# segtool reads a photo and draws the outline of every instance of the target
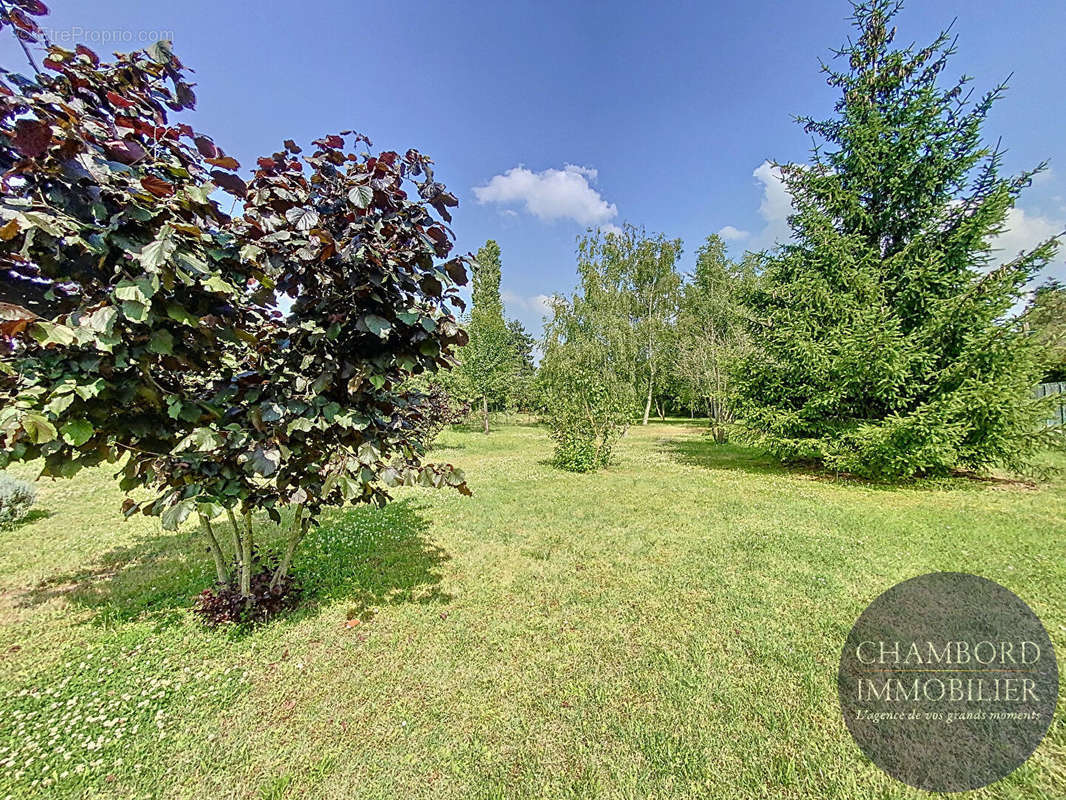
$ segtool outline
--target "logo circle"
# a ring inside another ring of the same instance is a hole
[[[1058,694],[1058,669],[1053,646],[1042,623],[1024,601],[994,581],[963,573],[932,573],[907,580],[885,591],[868,606],[852,628],[842,653],[838,675],[838,694],[845,723],[860,748],[877,766],[901,782],[927,791],[954,792],[975,789],[1001,779],[1026,761],[1046,734],[1054,715]]]

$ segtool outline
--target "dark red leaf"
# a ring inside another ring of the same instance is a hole
[[[127,140],[115,140],[104,143],[107,151],[109,158],[120,163],[127,164],[132,164],[144,158],[147,154],[143,147],[137,141]]]
[[[233,158],[229,156],[224,156],[217,158],[205,158],[206,162],[215,166],[230,170],[235,170],[239,168],[240,164]]]
[[[108,101],[114,106],[121,108],[128,108],[134,106],[135,103],[112,91],[108,91],[106,94]]]
[[[38,316],[34,313],[20,306],[0,301],[0,335],[10,338],[19,334]]]
[[[425,293],[430,296],[436,298],[442,297],[443,287],[440,281],[431,274],[428,274],[423,276],[420,282],[420,286]]]
[[[52,129],[48,124],[39,120],[29,119],[18,119],[15,125],[15,135],[13,139],[13,144],[16,150],[25,157],[36,158],[45,152],[52,138]]]
[[[152,194],[158,197],[167,197],[172,196],[175,192],[175,187],[170,183],[155,176],[148,175],[141,178],[140,182],[143,188]]]
[[[194,143],[201,155],[207,158],[217,158],[223,155],[222,151],[216,146],[210,138],[202,135],[196,135],[194,138]]]
[[[225,191],[230,194],[240,198],[245,197],[248,188],[242,179],[235,175],[221,171],[216,169],[211,171],[211,175],[217,185]]]
[[[23,11],[17,8],[14,8],[9,10],[9,20],[19,29],[31,33],[40,33],[40,29],[36,22],[28,17]]]
[[[190,85],[184,82],[178,82],[176,85],[176,95],[178,103],[181,108],[195,109],[196,97]]]
[[[94,66],[99,66],[100,60],[96,53],[89,48],[79,43],[76,47],[76,51],[78,54],[87,56]]]
[[[445,264],[444,267],[447,273],[456,284],[465,285],[467,281],[467,274],[464,264],[458,259],[453,259]]]
[[[342,148],[344,145],[344,141],[340,136],[331,134],[323,138],[314,140],[313,143],[320,146],[320,147],[333,149]]]
[[[37,16],[45,15],[49,13],[47,6],[39,0],[14,0],[15,5],[30,14]]]

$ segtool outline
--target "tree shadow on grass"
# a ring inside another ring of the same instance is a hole
[[[45,509],[36,508],[29,511],[22,517],[4,526],[0,526],[0,530],[8,531],[17,529],[24,526],[40,520],[46,519],[52,516],[52,511]]]
[[[310,531],[295,556],[292,572],[302,587],[300,606],[291,615],[313,614],[325,601],[350,600],[356,611],[387,604],[446,602],[451,598],[440,590],[440,565],[450,558],[445,551],[425,539],[429,526],[415,502],[407,498],[380,509],[364,506],[334,510],[325,514],[321,526]],[[178,624],[187,614],[197,594],[214,583],[214,569],[203,538],[197,529],[190,527],[179,532],[147,537],[133,544],[105,552],[83,570],[51,577],[26,592],[20,602],[31,606],[62,598],[74,607],[92,611],[89,622],[104,625],[143,619],[162,625]],[[282,532],[265,517],[256,521],[257,546],[276,553],[282,542]],[[217,526],[221,541],[229,542],[228,523]]]
[[[466,450],[466,445],[460,442],[435,442],[429,446],[428,451],[432,453],[437,452],[443,452],[453,450]]]
[[[739,471],[762,475],[773,474],[786,474],[792,471],[787,468],[767,454],[756,449],[731,443],[720,444],[715,442],[708,435],[700,438],[670,439],[661,442],[661,450],[669,455],[672,459],[681,464],[709,469]]]
[[[660,441],[660,449],[678,463],[714,470],[736,470],[755,475],[780,475],[844,486],[848,485],[889,492],[906,489],[945,490],[971,490],[984,485],[1016,490],[1030,490],[1036,487],[1031,481],[1001,477],[980,475],[960,472],[949,476],[903,479],[897,481],[869,479],[846,473],[833,472],[817,464],[784,464],[767,453],[756,448],[734,443],[717,444],[707,435],[699,438],[673,439]]]
[[[655,425],[660,426],[683,427],[690,427],[696,430],[708,430],[710,426],[707,418],[703,417],[677,417],[669,416],[663,419],[653,415],[649,419],[649,426]],[[634,427],[642,427],[642,420],[639,419],[631,423]]]

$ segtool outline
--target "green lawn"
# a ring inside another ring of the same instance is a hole
[[[214,572],[195,527],[160,535],[155,519],[121,520],[119,490],[102,469],[67,482],[42,482],[35,519],[0,535],[0,797],[293,798],[464,798],[497,797],[887,798],[920,796],[885,776],[855,747],[837,711],[835,675],[843,639],[865,604],[897,581],[930,571],[959,570],[987,576],[1015,591],[1041,616],[1059,652],[1066,653],[1066,480],[1039,488],[960,480],[892,488],[783,469],[750,450],[714,445],[684,421],[630,429],[608,471],[569,475],[547,465],[551,446],[542,428],[514,425],[491,434],[446,431],[435,454],[465,468],[475,496],[405,489],[387,510],[351,509],[333,513],[295,562],[308,598],[302,609],[254,632],[206,632],[188,612],[193,595],[211,581]],[[1027,765],[975,797],[1066,798],[1066,715],[1060,712],[1047,738]]]

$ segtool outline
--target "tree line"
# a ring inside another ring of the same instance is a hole
[[[1001,173],[1003,149],[980,138],[985,119],[1006,88],[1003,84],[971,100],[970,78],[941,79],[956,44],[945,32],[925,47],[894,47],[896,2],[874,0],[854,6],[856,35],[823,70],[840,95],[831,118],[798,120],[817,143],[806,164],[777,164],[793,205],[790,240],[773,250],[731,261],[717,235],[707,238],[686,281],[677,269],[682,243],[628,225],[619,233],[590,232],[577,243],[577,291],[554,299],[536,379],[538,406],[551,428],[558,465],[583,471],[606,465],[613,445],[632,422],[681,408],[709,417],[714,438],[722,442],[730,429],[787,462],[807,462],[866,477],[899,478],[993,468],[1026,471],[1039,451],[1062,444],[1061,432],[1045,427],[1046,401],[1034,397],[1033,386],[1062,372],[1063,289],[1052,283],[1034,293],[1024,314],[1013,313],[1057,251],[1061,233],[997,266],[991,247],[1019,196],[1045,164],[1009,177]]]

